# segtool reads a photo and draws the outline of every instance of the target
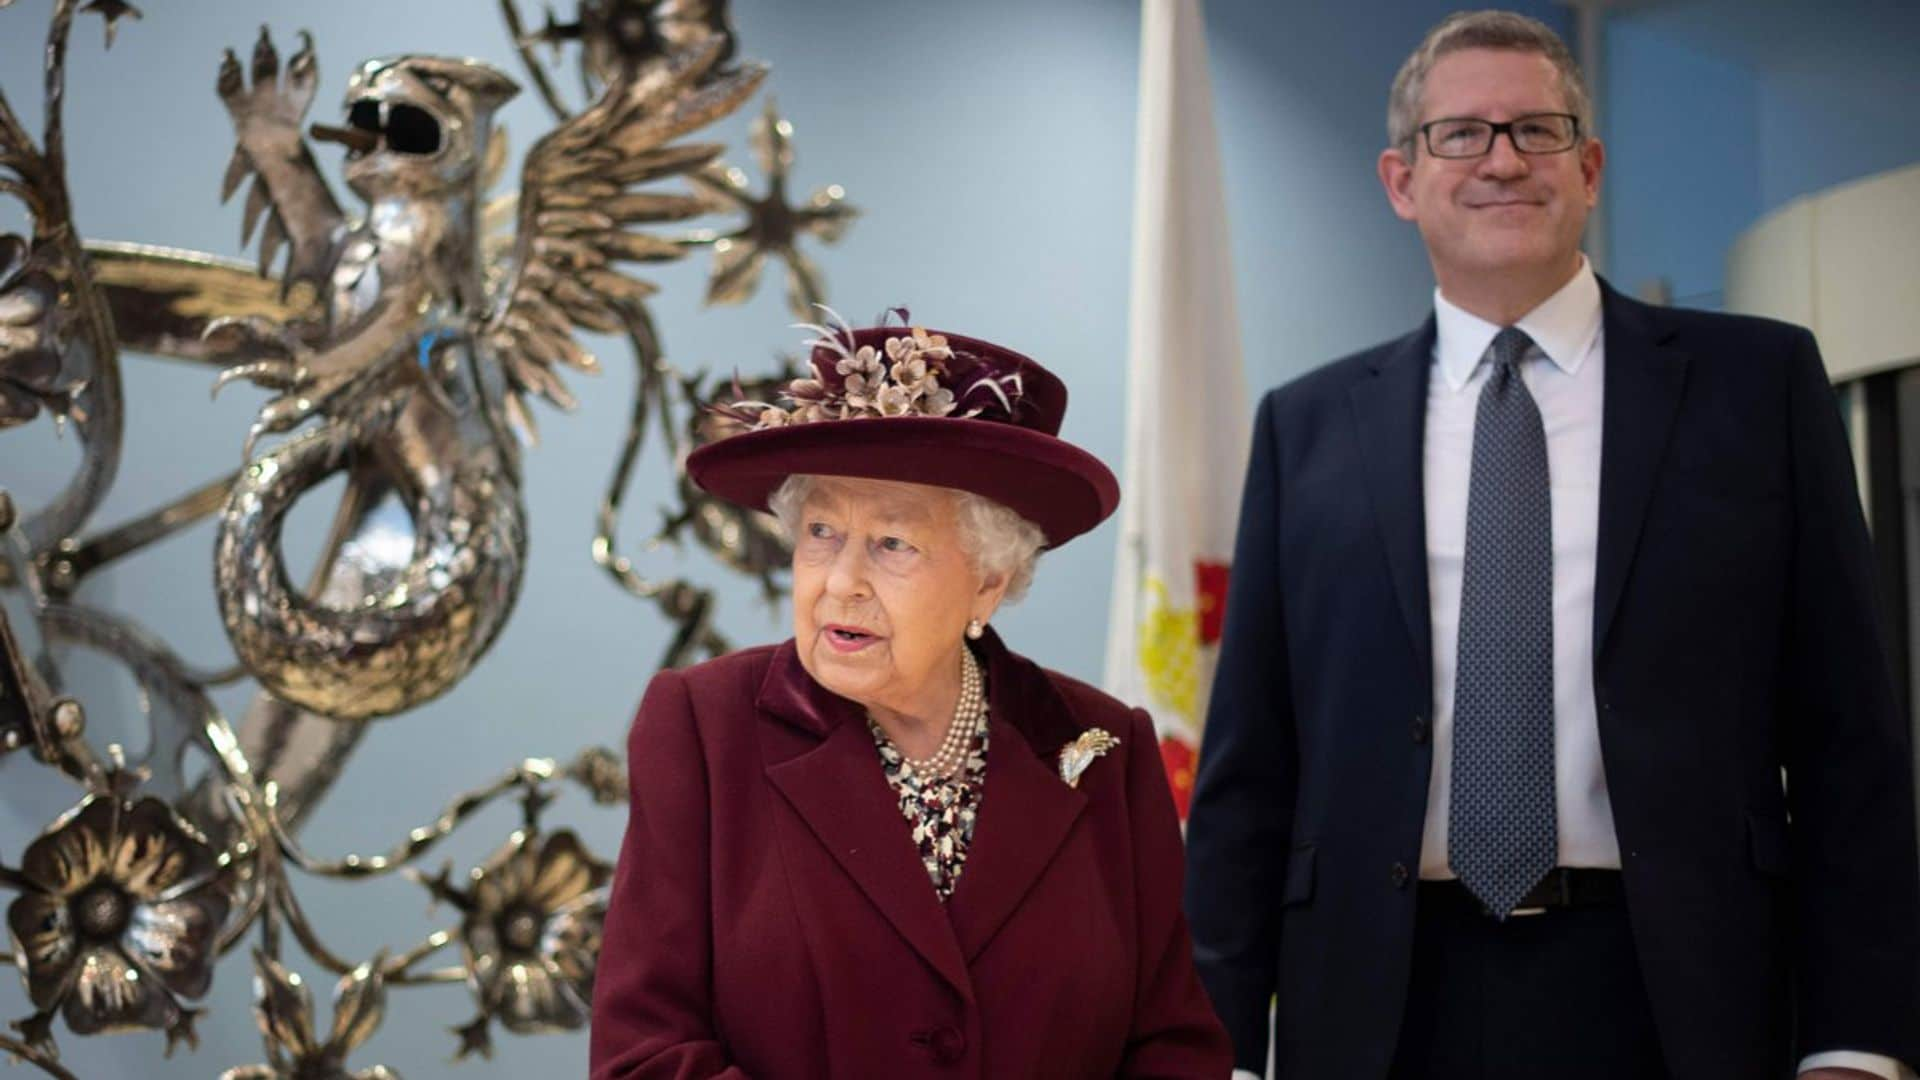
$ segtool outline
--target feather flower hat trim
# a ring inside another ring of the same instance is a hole
[[[906,309],[894,308],[887,314],[901,321],[896,331],[883,324],[868,331],[855,330],[830,309],[824,308],[828,324],[803,324],[818,335],[809,342],[812,372],[791,382],[781,392],[782,403],[746,400],[713,407],[717,415],[751,431],[813,422],[912,416],[978,418],[1015,422],[1024,398],[1024,375],[1019,365],[1003,364],[950,341],[948,336],[911,323]]]
[[[1052,548],[1092,528],[1117,507],[1119,487],[1111,471],[1089,453],[1057,437],[1067,402],[1067,388],[1056,376],[1028,357],[989,342],[911,324],[904,309],[892,311],[899,324],[854,329],[829,311],[827,325],[812,325],[808,373],[783,387],[777,401],[738,401],[712,408],[722,435],[691,453],[686,466],[693,481],[721,498],[755,510],[766,510],[766,499],[789,475],[804,474],[892,480],[966,490],[1000,502],[1040,526]]]

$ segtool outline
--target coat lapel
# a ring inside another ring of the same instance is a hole
[[[1598,661],[1619,605],[1648,507],[1682,396],[1687,366],[1686,354],[1666,345],[1673,332],[1657,324],[1653,309],[1621,296],[1602,282],[1605,363],[1600,494],[1594,616],[1594,657]]]
[[[1387,348],[1367,376],[1348,390],[1365,467],[1365,483],[1386,551],[1392,581],[1416,661],[1416,670],[1423,685],[1431,680],[1431,629],[1424,510],[1423,445],[1429,373],[1436,330],[1431,315],[1421,328]]]
[[[821,688],[800,665],[792,641],[777,649],[756,702],[759,708],[820,739],[816,746],[768,766],[767,775],[840,866],[915,950],[965,996],[972,995],[966,964],[981,951],[1042,876],[1086,806],[1086,796],[1059,778],[1055,765],[1058,751],[1084,730],[1044,670],[1009,651],[991,631],[978,645],[988,676],[990,743],[981,808],[965,869],[944,908],[932,888],[883,775],[860,707]]]
[[[966,959],[975,959],[1044,873],[1086,805],[1086,795],[1062,781],[1055,766],[1059,750],[1083,731],[1050,678],[1039,667],[1009,652],[991,633],[979,647],[987,666],[990,719],[988,762],[981,807],[965,868],[946,907]]]
[[[776,651],[757,701],[758,707],[822,739],[817,746],[767,767],[766,774],[835,860],[904,939],[965,998],[971,999],[971,985],[955,933],[918,857],[896,801],[883,776],[872,739],[858,706],[825,690],[806,673],[790,640]]]

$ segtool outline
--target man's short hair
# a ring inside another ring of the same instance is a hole
[[[1484,10],[1452,14],[1433,28],[1402,65],[1391,86],[1387,122],[1390,146],[1403,148],[1412,144],[1418,126],[1425,82],[1434,64],[1446,54],[1468,49],[1504,49],[1544,55],[1556,68],[1567,111],[1577,116],[1582,136],[1592,135],[1590,94],[1575,59],[1560,36],[1539,20],[1507,10]]]

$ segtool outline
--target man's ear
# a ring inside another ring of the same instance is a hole
[[[1582,171],[1585,183],[1588,206],[1592,208],[1597,202],[1599,188],[1605,161],[1605,152],[1603,144],[1596,138],[1588,138],[1579,150]]]
[[[1416,221],[1415,206],[1411,193],[1413,165],[1406,152],[1396,146],[1382,150],[1377,163],[1378,174],[1389,202],[1398,217],[1406,221]]]

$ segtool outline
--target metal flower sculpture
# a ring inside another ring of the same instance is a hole
[[[0,428],[32,421],[44,407],[63,417],[73,409],[73,388],[61,386],[61,350],[56,346],[58,286],[47,273],[29,265],[29,246],[23,238],[12,234],[0,235]]]
[[[549,12],[546,24],[538,33],[519,35],[524,42],[549,44],[557,49],[562,43],[577,42],[583,45],[582,70],[589,85],[603,86],[646,67],[666,62],[677,52],[718,37],[727,43],[717,62],[723,71],[734,53],[734,36],[728,17],[726,0],[583,0],[572,23],[561,23]]]
[[[678,541],[683,531],[690,531],[695,540],[731,569],[758,579],[764,596],[770,603],[782,594],[774,576],[789,567],[791,542],[771,515],[749,511],[705,493],[683,474],[677,484],[682,509],[668,517],[659,535],[662,539]],[[797,365],[788,358],[774,374],[747,380],[721,381],[711,389],[702,388],[703,378],[688,378],[682,388],[688,400],[700,403],[687,422],[687,444],[696,447],[728,433],[732,423],[715,411],[715,406],[744,399],[770,402],[797,375]]]
[[[564,830],[543,836],[531,830],[518,831],[485,864],[470,871],[468,888],[454,887],[445,873],[425,881],[432,894],[463,912],[460,935],[470,982],[481,1014],[457,1031],[462,1040],[459,1057],[475,1051],[490,1057],[489,1021],[496,1020],[515,1034],[573,1030],[587,1024],[612,868],[586,850],[574,833]]]
[[[229,909],[230,872],[202,836],[161,801],[150,797],[130,802],[113,795],[91,796],[58,820],[27,849],[17,876],[25,888],[8,908],[8,927],[23,965],[30,999],[38,1012],[20,1026],[33,1042],[46,1042],[48,1019],[58,1010],[71,1030],[80,1035],[145,1028],[165,1031],[169,1054],[177,1041],[197,1042],[191,1025],[196,1011],[182,1007],[178,999],[204,996],[211,982],[216,943]]]
[[[724,234],[703,234],[698,238],[713,245],[715,256],[706,299],[709,304],[738,304],[756,292],[762,267],[769,255],[787,265],[787,302],[796,317],[806,320],[825,297],[820,271],[798,245],[801,238],[810,235],[825,243],[835,243],[860,211],[844,202],[845,192],[836,184],[817,189],[805,203],[790,206],[786,189],[794,157],[791,125],[780,116],[770,96],[762,114],[750,126],[751,149],[768,185],[765,194],[755,195],[744,171],[716,164],[693,177],[720,208],[738,209],[747,215],[744,224]]]
[[[352,970],[340,980],[333,994],[333,1024],[326,1040],[317,1038],[312,995],[300,977],[257,949],[254,953],[256,1012],[269,1062],[232,1068],[222,1073],[219,1080],[400,1080],[398,1074],[381,1065],[349,1072],[345,1059],[379,1027],[384,1015],[386,1000],[381,956]]]
[[[109,315],[92,282],[89,264],[76,233],[64,223],[70,214],[60,107],[57,101],[48,106],[45,135],[38,146],[0,98],[0,194],[13,195],[24,204],[35,225],[31,237],[0,236],[0,430],[28,421],[45,408],[61,423],[71,422],[85,448],[80,466],[63,491],[17,524],[28,546],[44,551],[78,530],[103,499],[117,471],[123,419],[116,344]],[[99,9],[111,24],[117,16],[112,10]],[[59,23],[59,44],[64,45],[66,26]],[[74,10],[65,5],[69,25]]]
[[[31,1014],[0,1035],[0,1052],[61,1080],[54,1021],[76,1036],[145,1028],[187,1042],[221,958],[255,941],[257,1008],[268,1060],[227,1070],[225,1080],[383,1080],[382,1066],[351,1071],[345,1060],[381,1022],[387,989],[466,983],[480,1005],[461,1049],[489,1051],[494,1023],[515,1034],[579,1029],[586,1023],[611,870],[569,831],[541,832],[538,818],[564,781],[604,806],[625,798],[626,774],[615,752],[592,747],[566,763],[532,757],[464,794],[381,853],[320,857],[301,846],[299,829],[375,724],[447,691],[480,660],[515,606],[527,554],[521,447],[534,441],[530,397],[571,405],[561,369],[598,370],[582,332],[624,336],[638,371],[630,424],[601,507],[592,557],[674,626],[663,663],[676,666],[729,648],[713,627],[715,592],[682,578],[644,578],[614,540],[623,497],[650,431],[658,431],[686,507],[647,546],[687,534],[773,593],[785,542],[767,518],[724,509],[689,486],[680,463],[711,419],[700,383],[670,366],[632,264],[676,260],[709,243],[727,260],[786,257],[809,299],[820,281],[792,243],[805,234],[831,240],[853,216],[834,187],[802,209],[784,206],[790,131],[769,109],[752,140],[773,187],[763,200],[716,163],[725,146],[686,138],[744,105],[767,69],[739,59],[725,0],[580,0],[573,21],[526,34],[514,0],[499,0],[510,38],[556,122],[523,157],[517,195],[486,202],[509,151],[492,117],[518,86],[482,61],[413,55],[363,62],[352,75],[339,122],[306,126],[319,71],[308,35],[285,64],[264,29],[248,61],[227,55],[214,87],[236,134],[222,198],[243,194],[242,243],[259,242],[253,260],[82,238],[66,179],[66,56],[78,16],[100,14],[108,31],[139,13],[123,0],[51,0],[40,135],[29,135],[0,89],[0,197],[23,205],[32,228],[0,239],[0,434],[46,418],[78,434],[80,465],[52,498],[18,510],[0,489],[0,759],[55,770],[85,793],[0,873],[11,946],[0,960],[20,969]],[[244,380],[272,393],[237,446],[238,466],[133,519],[88,531],[118,469],[125,417],[120,370],[123,353],[207,365],[214,390]],[[299,902],[300,877],[369,884],[405,872],[490,804],[519,800],[523,827],[457,888],[444,873],[428,884],[461,912],[459,922],[356,966],[328,945]],[[197,667],[131,616],[85,602],[89,574],[217,517],[212,586],[235,661]],[[148,737],[132,761],[117,745],[96,746],[69,657],[92,653],[132,680]],[[337,474],[346,481],[311,579],[296,586],[279,548],[290,514]],[[341,978],[330,1035],[320,1039],[308,990],[281,960],[286,946]],[[542,42],[577,52],[585,103],[570,111],[532,51]],[[344,147],[343,179],[361,204],[343,209],[308,138]],[[261,686],[241,723],[229,723],[211,691],[249,678]],[[749,212],[744,230],[684,233],[681,223],[734,205]],[[792,372],[744,383],[748,397],[786,383]],[[725,291],[742,299],[758,278],[743,268]]]

